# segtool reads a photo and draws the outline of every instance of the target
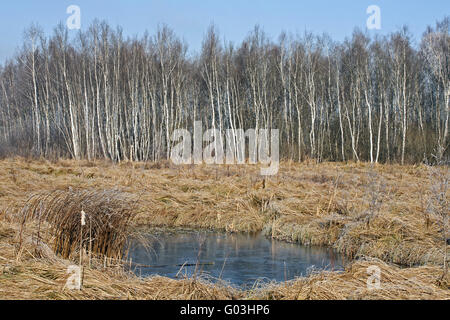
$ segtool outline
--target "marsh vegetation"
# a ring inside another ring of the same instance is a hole
[[[444,186],[449,174],[447,167],[412,166],[348,163],[282,162],[278,175],[263,181],[256,166],[173,166],[168,162],[150,163],[126,162],[115,164],[104,161],[82,161],[64,160],[52,161],[11,158],[0,161],[0,294],[3,299],[43,298],[48,299],[240,299],[250,298],[281,299],[450,299],[449,278],[445,265],[448,248],[446,241],[449,190]],[[267,237],[287,242],[332,248],[350,260],[343,271],[319,271],[281,283],[271,283],[243,290],[222,282],[212,282],[200,277],[189,276],[178,280],[157,276],[142,278],[128,271],[125,264],[130,262],[118,259],[118,252],[122,253],[122,235],[138,237],[144,231],[154,227],[204,229],[230,233],[262,233]],[[84,271],[83,290],[70,290],[65,287],[68,265],[79,263],[80,243],[75,218],[79,222],[81,210],[96,216],[89,235],[88,218],[82,244]],[[373,264],[381,269],[382,285],[379,290],[367,290],[367,268]],[[103,215],[118,216],[113,225],[109,226],[102,219]]]

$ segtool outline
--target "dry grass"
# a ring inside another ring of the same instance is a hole
[[[9,224],[0,221],[0,299],[138,299],[230,299],[235,298],[238,292],[236,290],[189,279],[183,280],[174,280],[162,277],[153,277],[145,279],[141,279],[130,273],[123,272],[123,268],[111,266],[90,268],[84,268],[83,286],[82,290],[72,290],[66,287],[66,282],[69,276],[67,272],[68,267],[73,262],[54,256],[36,256],[36,242],[26,242],[21,246],[22,254],[17,254],[18,246],[15,236],[17,230],[11,228]]]
[[[31,219],[38,225],[37,233],[39,237],[41,227],[44,222],[48,224],[47,238],[44,242],[49,243],[53,242],[53,251],[65,258],[69,258],[73,252],[79,252],[80,246],[98,256],[105,256],[118,259],[122,257],[130,230],[129,226],[130,222],[137,213],[136,207],[131,197],[117,190],[74,190],[70,188],[65,190],[53,190],[48,192],[33,194],[18,215],[23,229]],[[81,226],[81,212],[85,212],[85,227]]]
[[[68,277],[67,268],[72,262],[56,257],[38,257],[34,255],[36,244],[32,242],[27,243],[21,248],[25,251],[19,256],[16,254],[17,244],[14,237],[16,230],[6,223],[0,222],[0,263],[0,299],[7,299],[168,299],[219,300],[236,299],[319,299],[323,300],[342,299],[450,299],[450,277],[438,282],[442,270],[434,266],[426,266],[402,269],[373,258],[362,259],[353,263],[343,272],[322,272],[313,274],[306,278],[301,278],[281,284],[276,284],[249,291],[241,291],[225,285],[215,285],[194,279],[174,280],[163,277],[153,277],[142,279],[125,272],[122,268],[110,266],[105,268],[85,268],[83,290],[69,290],[65,285]],[[367,290],[367,267],[376,265],[381,269],[381,290]]]
[[[450,276],[446,278],[444,282],[439,282],[438,280],[442,272],[440,268],[427,266],[401,269],[395,266],[389,265],[377,259],[365,259],[352,263],[343,273],[333,272],[323,272],[311,275],[306,278],[290,281],[282,285],[276,285],[271,288],[265,288],[253,294],[252,298],[263,299],[308,300],[359,300],[364,299],[387,300],[393,299],[404,300],[410,299],[414,300],[435,299],[450,299]],[[379,289],[368,288],[367,283],[368,274],[367,269],[371,266],[377,266],[381,269],[380,285]]]
[[[448,299],[448,280],[435,283],[441,274],[444,254],[442,242],[444,231],[441,216],[429,208],[434,196],[433,187],[436,183],[427,166],[378,165],[374,167],[363,163],[283,163],[277,176],[271,177],[263,182],[257,166],[241,166],[223,167],[195,166],[175,167],[166,162],[157,164],[127,163],[116,165],[102,161],[95,162],[62,160],[56,162],[34,161],[18,158],[0,161],[0,221],[4,221],[7,231],[0,230],[0,245],[7,240],[17,246],[18,240],[11,235],[11,227],[17,234],[19,229],[13,224],[32,193],[51,194],[55,190],[110,190],[120,188],[121,192],[139,197],[132,226],[205,228],[225,230],[229,232],[253,232],[262,231],[267,235],[281,240],[320,245],[329,245],[354,258],[371,257],[386,273],[386,288],[378,292],[365,292],[367,261],[356,261],[344,274],[324,273],[273,288],[267,288],[264,297],[289,299],[296,298],[324,299],[333,298],[436,298]],[[80,294],[73,298],[95,297],[99,298],[126,297],[130,289],[142,281],[123,274],[112,274],[101,272],[107,279],[103,288],[100,284],[92,284],[92,293],[65,293],[55,298],[69,298],[73,294]],[[224,297],[253,297],[257,292],[236,293],[229,288],[220,288],[220,294],[206,284],[198,283],[197,293],[188,290],[186,283],[162,278],[152,278],[144,281],[164,281],[181,291],[169,294],[169,289],[156,298],[212,298],[208,294]],[[34,263],[40,263],[39,268],[44,267],[50,258],[48,253],[42,262],[37,262],[41,257],[32,257],[30,261],[20,266],[29,274]],[[13,290],[13,282],[0,281],[0,290]],[[109,281],[123,287],[115,293],[108,293]],[[449,176],[449,167],[432,168],[442,176]],[[88,269],[86,275],[88,284],[90,275],[100,271]],[[15,247],[10,260],[15,261],[19,251]],[[31,240],[36,232],[36,223],[30,230]],[[390,262],[409,267],[401,270]],[[156,297],[136,294],[131,298]],[[68,278],[62,266],[59,275]],[[23,281],[35,281],[26,276]],[[26,254],[22,251],[21,262]],[[127,286],[124,279],[133,285]],[[34,293],[34,297],[45,296]]]

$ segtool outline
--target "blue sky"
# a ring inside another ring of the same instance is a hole
[[[450,15],[450,0],[409,1],[401,0],[238,0],[191,0],[187,1],[165,0],[67,0],[15,0],[1,2],[0,9],[0,62],[13,55],[16,49],[22,42],[24,29],[34,22],[40,24],[46,33],[51,33],[53,28],[60,22],[65,22],[69,16],[65,9],[70,5],[78,5],[81,9],[81,29],[87,28],[91,21],[96,18],[108,21],[112,26],[119,25],[123,28],[124,36],[142,35],[145,29],[152,33],[159,23],[166,23],[182,38],[188,43],[191,52],[199,50],[203,36],[208,26],[214,22],[223,38],[237,43],[244,39],[255,24],[259,24],[268,35],[275,39],[282,30],[293,33],[302,33],[306,30],[319,34],[326,32],[335,40],[341,40],[350,35],[355,27],[365,30],[367,17],[366,10],[369,5],[378,5],[381,10],[381,30],[371,30],[370,33],[386,34],[399,29],[402,25],[407,24],[415,38],[419,39],[427,25],[434,25],[436,20],[440,20],[446,15]]]

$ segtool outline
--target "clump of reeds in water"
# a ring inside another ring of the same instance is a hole
[[[45,223],[48,227],[48,243],[53,245],[55,253],[60,255],[64,258],[69,258],[73,254],[85,250],[97,256],[103,256],[116,259],[122,259],[126,246],[130,222],[136,216],[135,200],[129,195],[117,190],[87,190],[71,188],[67,190],[55,190],[51,192],[34,194],[30,197],[21,211],[20,217],[23,227],[31,220],[38,222],[38,229]],[[81,211],[85,212],[85,223],[82,227]]]

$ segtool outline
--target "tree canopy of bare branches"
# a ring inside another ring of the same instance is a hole
[[[124,39],[121,28],[114,29],[103,22],[94,22],[88,30],[72,38],[61,24],[47,38],[37,25],[25,31],[24,44],[17,55],[0,67],[0,155],[30,155],[39,157],[106,158],[115,161],[130,160],[153,161],[169,157],[173,142],[171,138],[174,129],[186,129],[193,133],[194,122],[201,120],[204,128],[225,129],[280,129],[281,157],[294,160],[315,159],[319,161],[356,161],[414,163],[424,161],[431,162],[449,158],[450,48],[450,19],[446,18],[425,31],[418,46],[414,45],[406,27],[388,36],[372,38],[357,29],[351,37],[340,43],[308,33],[298,36],[283,33],[273,42],[258,25],[239,45],[223,41],[217,29],[212,25],[206,32],[201,51],[196,55],[187,55],[187,46],[167,25],[160,26],[154,35]]]

